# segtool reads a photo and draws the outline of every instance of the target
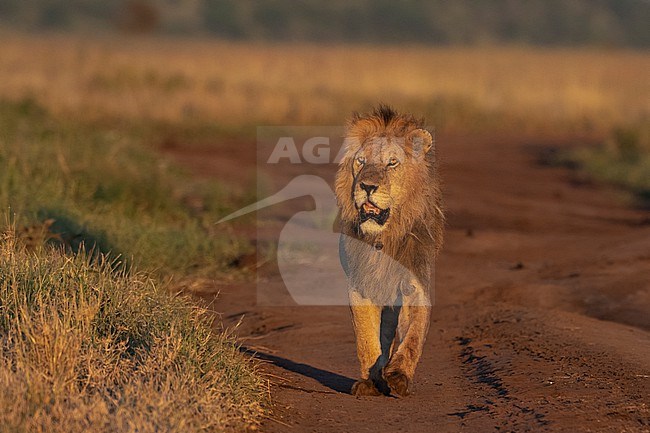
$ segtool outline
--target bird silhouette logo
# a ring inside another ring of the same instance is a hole
[[[279,236],[277,250],[278,267],[285,285],[294,302],[299,305],[349,305],[348,289],[348,281],[339,256],[339,247],[342,237],[348,237],[333,230],[338,210],[335,194],[323,178],[313,175],[299,175],[291,180],[287,185],[278,192],[228,215],[217,222],[222,223],[298,197],[311,196],[316,206],[313,210],[296,212],[284,225]],[[350,238],[351,242],[357,242],[365,248],[376,250],[375,246]],[[396,261],[394,266],[401,267]],[[383,254],[380,250],[375,254]]]

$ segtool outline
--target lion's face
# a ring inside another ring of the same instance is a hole
[[[349,148],[338,175],[337,184],[337,193],[342,209],[344,219],[357,221],[361,233],[372,236],[380,234],[396,224],[394,220],[400,214],[403,222],[406,209],[408,214],[424,212],[425,201],[422,196],[427,191],[430,180],[426,155],[432,144],[431,135],[425,130],[416,128],[402,134],[391,134],[384,131],[364,137]]]
[[[393,137],[377,137],[370,140],[353,155],[352,168],[352,174],[354,178],[352,196],[358,215],[362,232],[369,234],[375,234],[381,232],[390,222],[391,210],[395,211],[399,206],[403,195],[405,167],[409,165],[403,145],[404,140]]]
[[[375,241],[380,234],[381,245],[387,240],[390,245],[408,235],[416,224],[422,227],[431,227],[424,236],[432,241],[441,233],[442,213],[439,207],[440,195],[435,168],[435,156],[432,136],[423,126],[423,121],[408,115],[399,115],[388,107],[382,106],[367,115],[354,115],[346,128],[345,153],[339,165],[335,183],[337,200],[340,210],[341,227],[349,233]]]

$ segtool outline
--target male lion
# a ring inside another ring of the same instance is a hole
[[[362,375],[352,388],[353,395],[388,395],[392,392],[402,396],[408,395],[416,366],[421,355],[429,324],[430,307],[429,284],[433,263],[441,246],[444,221],[432,136],[423,126],[423,120],[397,113],[389,107],[381,105],[369,114],[352,116],[347,128],[346,141],[347,149],[338,169],[335,185],[341,224],[340,258],[349,282],[349,296]]]

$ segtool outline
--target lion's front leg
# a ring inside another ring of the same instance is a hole
[[[399,317],[398,334],[400,343],[383,372],[383,376],[392,391],[399,395],[404,396],[409,394],[416,367],[421,356],[429,326],[431,308],[429,298],[423,286],[417,282],[413,283],[415,289],[413,293],[403,297],[403,302]]]
[[[360,375],[361,379],[354,384],[352,388],[352,394],[359,396],[362,395],[379,395],[386,392],[386,390],[380,390],[381,386],[378,380],[383,381],[381,377],[381,368],[377,368],[379,363],[381,363],[382,354],[380,338],[381,314],[381,307],[375,305],[368,299],[364,298],[356,291],[351,289],[349,293],[353,323],[356,337],[357,353],[360,363]]]

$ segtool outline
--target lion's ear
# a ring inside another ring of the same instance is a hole
[[[416,129],[408,134],[408,140],[410,141],[414,154],[425,154],[429,152],[433,145],[434,140],[432,134],[428,131],[424,129]]]

